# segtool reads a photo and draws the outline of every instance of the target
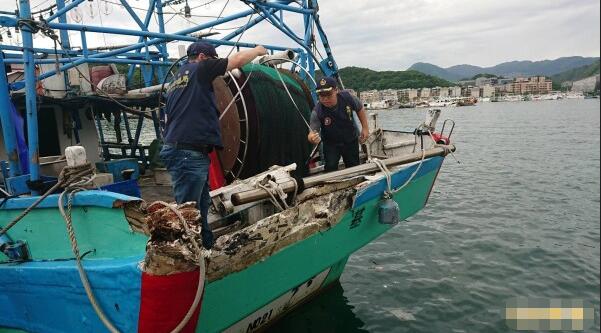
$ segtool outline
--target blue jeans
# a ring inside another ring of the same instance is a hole
[[[214,241],[214,237],[207,220],[210,199],[208,179],[210,160],[209,155],[193,150],[188,150],[176,149],[166,143],[160,152],[160,156],[172,178],[172,183],[175,199],[178,204],[192,201],[196,202],[201,214],[202,229],[201,233],[203,245],[206,249],[210,249],[213,245]]]

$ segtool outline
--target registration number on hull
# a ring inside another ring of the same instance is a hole
[[[235,324],[224,331],[226,333],[249,333],[257,331],[272,320],[310,295],[318,290],[322,285],[329,273],[330,269],[328,269],[297,286],[271,302]]]

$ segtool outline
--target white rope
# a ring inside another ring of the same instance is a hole
[[[280,212],[289,209],[290,207],[286,201],[288,196],[279,184],[274,181],[270,179],[264,185],[259,182],[254,183],[254,187],[262,190],[266,192],[269,196],[272,203]],[[292,177],[291,180],[295,186],[291,202],[293,206],[295,203],[298,192],[298,182]],[[279,202],[277,198],[280,198]]]
[[[280,186],[280,185],[276,183],[272,180],[270,180],[269,183],[270,186],[279,197],[282,202],[285,209],[288,209],[289,207],[287,203],[286,204],[287,195]]]
[[[398,192],[409,184],[417,174],[421,168],[425,159],[426,155],[425,150],[422,149],[422,157],[418,166],[416,169],[409,178],[403,185],[396,189],[392,192],[393,194]]]
[[[384,163],[380,160],[376,158],[375,158],[370,161],[370,162],[375,164],[384,174],[387,182],[387,192],[392,195],[391,173]]]
[[[279,71],[280,70],[275,69],[276,72],[284,88],[297,111],[297,112],[304,122],[309,130],[310,133],[312,129],[309,124],[303,115],[300,109],[294,100],[284,80]]]
[[[80,188],[76,188],[71,190],[66,190],[60,194],[58,201],[58,207],[60,212],[66,223],[69,237],[71,244],[72,250],[75,256],[79,275],[89,300],[99,318],[108,330],[112,333],[118,333],[119,331],[109,320],[96,300],[85,271],[82,264],[76,238],[72,224],[71,213],[73,199],[76,192],[84,190]],[[68,201],[68,214],[65,214],[63,202],[64,195],[68,193],[69,196]]]
[[[273,189],[270,188],[264,185],[256,183],[257,187],[263,190],[269,195],[271,200],[270,200],[279,211],[283,211],[285,210],[282,206],[277,200],[272,191]]]
[[[405,182],[404,184],[397,188],[393,190],[392,187],[392,174],[386,166],[384,162],[376,158],[367,161],[374,164],[384,173],[387,183],[387,190],[384,196],[390,198],[394,194],[398,192],[407,186],[414,178],[417,174],[421,168],[425,159],[426,155],[425,150],[422,149],[422,157],[415,171],[411,175]]]
[[[433,136],[432,132],[428,129],[428,133],[430,138],[433,142],[433,146],[435,147],[439,147],[443,149],[448,156],[449,153],[458,164],[462,164],[461,163],[457,158],[452,150],[448,145],[440,144],[437,143],[433,137]]]
[[[79,275],[89,300],[99,318],[108,330],[112,333],[118,333],[119,331],[110,321],[101,308],[93,292],[82,263],[72,222],[71,213],[73,200],[76,192],[87,190],[79,185],[92,182],[91,178],[77,182],[78,185],[71,186],[59,195],[58,204],[59,210],[67,225],[67,229],[73,252],[75,256]],[[181,331],[191,318],[199,303],[203,293],[206,270],[204,258],[210,255],[210,252],[205,251],[201,248],[196,240],[195,235],[189,228],[185,219],[178,210],[168,203],[162,202],[158,202],[169,209],[176,214],[195,249],[198,256],[199,276],[198,285],[193,303],[184,317],[176,327],[170,333],[177,333]],[[65,212],[63,203],[64,197],[68,192],[68,213]]]
[[[242,91],[245,87],[253,73],[252,68],[254,68],[254,63],[252,63],[252,67],[246,79],[236,94],[229,103],[221,114],[219,118],[220,121],[227,113],[230,109],[234,102],[237,100],[238,96],[241,96],[242,99]]]

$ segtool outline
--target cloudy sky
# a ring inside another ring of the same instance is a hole
[[[594,0],[413,0],[409,1],[389,0],[320,0],[320,16],[340,67],[357,66],[380,70],[403,70],[416,62],[427,62],[446,67],[459,64],[469,64],[481,66],[491,66],[502,62],[516,60],[542,60],[574,55],[589,56],[599,56],[600,44],[600,0]],[[92,2],[84,2],[78,13],[70,13],[69,22],[128,28],[135,28],[135,23],[127,18],[125,10],[117,4],[118,0],[96,0]],[[188,0],[194,16],[187,21],[182,15],[166,14],[168,29],[174,31],[190,27],[207,20],[204,16],[219,15],[224,8],[223,14],[227,15],[248,7],[235,0]],[[245,33],[242,40],[273,44],[280,42],[287,43],[280,33],[265,23]],[[110,45],[131,43],[136,39],[97,34],[90,37],[90,46]],[[139,16],[143,17],[148,2],[144,0],[129,0]],[[245,21],[239,20],[223,26],[224,30],[212,30],[225,36],[234,27],[242,25]],[[32,6],[42,9],[53,0],[31,0]],[[164,8],[167,13],[181,13],[184,4]],[[2,0],[2,10],[14,10],[13,1]],[[292,20],[289,25],[294,28],[302,27],[301,22]],[[72,33],[72,44],[79,44],[78,33]],[[170,43],[170,52],[176,55],[177,43]],[[229,48],[221,47],[218,52],[222,55],[228,54]],[[35,42],[41,45],[48,42],[37,38]],[[13,37],[13,43],[20,42]]]

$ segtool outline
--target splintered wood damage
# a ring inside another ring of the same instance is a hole
[[[240,271],[290,245],[307,238],[321,231],[327,230],[338,223],[346,211],[350,209],[355,192],[355,188],[348,188],[316,197],[300,203],[295,206],[280,213],[272,215],[235,233],[218,238],[212,252],[208,266],[207,273],[209,281],[220,279],[229,274]],[[325,186],[320,189],[325,192],[332,189]]]
[[[336,225],[351,207],[357,190],[357,184],[363,179],[354,179],[347,181],[329,184],[308,189],[298,196],[296,205],[284,211],[253,221],[247,221],[244,228],[218,236],[207,260],[207,277],[209,281],[218,280],[232,273],[240,271],[270,256],[286,247],[296,243]],[[146,273],[154,275],[165,275],[196,270],[200,254],[196,253],[188,235],[176,214],[163,203],[158,202],[146,207],[142,205],[132,206],[125,212],[133,228],[143,228],[150,237],[147,246],[147,252],[142,267]],[[201,245],[200,228],[200,214],[193,202],[180,205],[172,204],[182,215],[195,236],[196,241]],[[231,224],[240,225],[241,221]]]
[[[156,202],[146,207],[147,215],[145,221],[146,227],[150,233],[150,237],[147,244],[146,254],[143,265],[143,270],[147,273],[153,275],[167,275],[179,272],[186,272],[195,270],[197,266],[199,253],[195,252],[190,236],[194,237],[198,244],[202,244],[200,233],[200,212],[195,208],[196,204],[191,202],[173,206],[181,215],[185,221],[188,231],[184,226],[175,212],[164,203],[160,202]]]

